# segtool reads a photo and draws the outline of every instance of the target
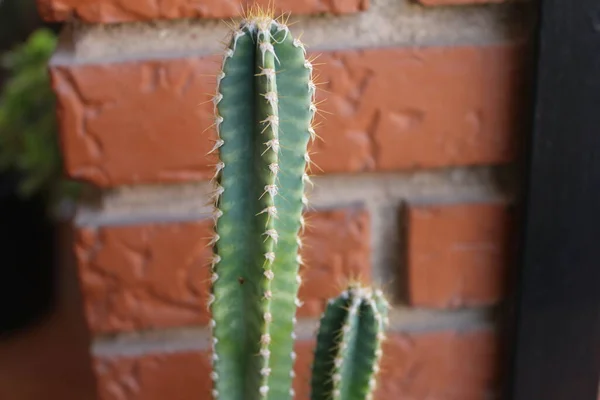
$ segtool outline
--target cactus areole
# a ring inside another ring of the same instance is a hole
[[[239,25],[233,29],[217,80],[217,89],[214,97],[216,138],[213,151],[219,154],[214,181],[215,226],[213,240],[212,287],[209,303],[211,313],[213,378],[213,398],[224,400],[293,399],[293,366],[296,355],[293,351],[296,308],[300,305],[297,295],[301,279],[299,274],[301,241],[300,234],[304,226],[302,213],[306,200],[304,189],[309,180],[306,170],[310,160],[307,150],[308,143],[315,135],[312,123],[317,109],[314,99],[316,86],[312,78],[313,67],[300,40],[294,37],[282,19],[274,19],[271,11],[253,7],[248,11]],[[329,399],[337,398],[331,391]]]

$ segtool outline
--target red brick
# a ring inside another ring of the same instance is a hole
[[[212,176],[208,164],[215,163],[204,156],[210,149],[212,133],[202,131],[211,124],[210,107],[199,107],[198,103],[207,98],[206,93],[211,92],[210,79],[201,76],[214,73],[214,66],[205,60],[189,59],[135,63],[106,64],[90,66],[57,67],[53,69],[54,88],[59,97],[58,113],[61,119],[62,143],[66,170],[71,177],[87,180],[99,186],[109,186],[147,182],[173,182],[206,179]]]
[[[241,7],[256,2],[247,0],[203,0],[199,1],[179,0],[173,0],[166,2],[151,2],[140,0],[37,0],[40,13],[47,21],[63,21],[75,17],[87,22],[96,23],[112,23],[159,19],[200,18],[224,18],[235,17],[240,14]],[[296,14],[315,14],[326,13],[339,14],[352,13],[367,10],[369,0],[277,0],[277,6],[278,12],[284,11]],[[266,6],[273,0],[257,0],[256,3]]]
[[[95,229],[79,229],[76,247],[88,323],[94,333],[195,325],[208,323],[209,315],[206,306],[208,290],[210,249],[207,245],[211,234],[210,223],[206,221],[195,222],[102,227]],[[360,276],[366,280],[370,279],[369,244],[369,219],[365,210],[347,209],[308,213],[306,219],[309,226],[305,240],[304,258],[308,267],[300,295],[305,304],[299,311],[299,316],[315,316],[321,313],[328,297],[334,296],[348,278]]]
[[[392,48],[330,52],[321,54],[319,72],[325,91],[320,91],[320,99],[326,99],[323,108],[328,113],[318,133],[324,138],[312,148],[314,162],[326,173],[343,173],[505,163],[515,158],[526,92],[526,45],[506,44],[485,47],[435,48]],[[204,77],[216,72],[215,58],[122,62],[118,64],[56,66],[52,68],[54,87],[58,95],[62,138],[67,173],[72,177],[87,180],[104,187],[138,183],[170,182],[205,179],[210,176],[209,160],[204,155],[211,147],[212,132],[201,133],[212,124],[211,103],[198,106],[214,88],[214,79]]]
[[[310,390],[312,371],[312,364],[314,357],[314,350],[316,342],[313,340],[307,340],[305,341],[297,341],[295,345],[295,352],[297,353],[297,357],[294,368],[296,375],[293,384],[294,389],[296,394],[295,399],[310,399]]]
[[[146,355],[135,357],[125,357],[103,358],[96,359],[95,366],[98,384],[99,400],[163,400],[167,399],[180,400],[207,400],[211,399],[212,382],[210,378],[211,367],[209,358],[206,352],[198,351]]]
[[[500,357],[496,335],[488,330],[479,330],[462,333],[454,332],[439,332],[409,335],[392,335],[384,347],[384,356],[376,399],[381,400],[403,399],[410,400],[434,399],[453,400],[476,400],[497,398],[500,369],[499,364]]]
[[[518,0],[416,0],[424,5],[429,6],[434,6],[457,5],[478,4],[493,3],[502,3],[514,1],[520,1]],[[519,0],[522,1],[524,0]]]
[[[98,384],[99,400],[163,400],[167,399],[180,400],[206,400],[213,399],[210,395],[212,384],[209,375],[211,370],[208,351],[190,351],[177,353],[153,354],[134,357],[117,357],[97,358],[94,363]],[[313,344],[309,342],[297,342],[296,349],[298,356],[295,367],[297,376],[294,383],[295,390],[304,390],[310,382],[306,380],[310,375],[310,364],[312,357]],[[308,398],[298,396],[295,398]]]
[[[211,232],[209,221],[184,223],[105,227],[97,229],[83,229],[78,232],[76,248],[88,322],[94,332],[128,331],[142,329],[206,323],[210,317],[206,307],[209,279],[209,270],[207,261],[212,251],[207,246]]]
[[[381,400],[403,399],[418,400],[429,398],[449,400],[476,400],[494,398],[498,388],[499,357],[496,337],[492,331],[482,329],[462,333],[450,331],[405,335],[392,333],[384,346],[384,356],[376,399]],[[100,400],[161,400],[167,398],[182,400],[193,399],[208,400],[211,384],[209,379],[210,367],[207,352],[194,351],[132,357],[120,357],[97,359],[95,366],[100,394]],[[309,399],[314,341],[298,341],[295,346],[298,357],[295,365],[296,377],[294,383],[297,399]]]
[[[465,306],[476,306],[493,304],[502,298],[505,293],[505,286],[510,258],[510,249],[512,229],[511,219],[507,206],[503,204],[461,204],[457,205],[414,205],[408,207],[407,218],[407,257],[409,300],[412,306],[451,308]]]
[[[324,107],[329,113],[321,130],[324,141],[317,143],[315,161],[325,172],[348,172],[396,170],[450,166],[504,163],[514,158],[523,96],[523,47],[516,45],[499,45],[486,47],[410,48],[382,49],[327,53],[319,57],[321,80],[330,82],[323,88],[331,93],[321,93],[327,100]]]
[[[335,210],[307,213],[306,219],[307,225],[306,235],[303,241],[303,257],[306,262],[306,268],[302,271],[303,281],[300,291],[300,299],[305,303],[298,311],[298,316],[318,316],[323,311],[328,299],[337,295],[342,291],[349,279],[359,278],[365,282],[369,282],[371,278],[370,257],[370,219],[368,214],[364,209],[350,209]]]
[[[376,400],[393,400],[398,399],[415,400],[432,399],[455,400],[477,400],[493,398],[498,389],[499,365],[498,345],[494,333],[489,330],[477,330],[463,333],[449,331],[417,334],[391,334],[384,347],[384,356],[381,367],[382,371],[379,377]],[[314,342],[301,342],[296,345],[297,354],[295,389],[299,400],[309,398]]]

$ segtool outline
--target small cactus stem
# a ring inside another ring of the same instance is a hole
[[[209,305],[214,321],[211,325],[214,342],[213,373],[215,394],[226,400],[289,399],[293,397],[291,372],[295,356],[293,349],[295,316],[299,281],[298,238],[302,223],[305,161],[304,157],[310,137],[314,91],[311,69],[306,68],[305,48],[296,45],[288,27],[277,21],[268,13],[252,8],[238,27],[234,29],[223,59],[222,71],[217,78],[217,93],[214,98],[215,122],[218,138],[211,152],[218,152],[220,160],[216,166],[214,199],[215,203],[215,235],[211,242],[215,255],[212,261],[212,290]]]
[[[313,367],[311,400],[365,400],[371,398],[376,387],[376,377],[382,352],[381,345],[385,335],[388,305],[380,291],[352,284],[348,289],[330,301],[322,318],[317,339],[317,345]]]

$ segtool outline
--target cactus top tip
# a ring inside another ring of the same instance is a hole
[[[242,11],[242,21],[241,25],[252,30],[256,28],[259,30],[267,30],[274,24],[280,27],[285,27],[289,18],[289,14],[283,14],[277,18],[275,15],[275,7],[271,4],[265,7],[263,7],[257,4],[255,4]]]
[[[275,18],[275,10],[274,5],[271,3],[265,7],[258,4],[254,4],[248,7],[242,11],[242,15],[244,19],[268,18],[273,19]]]
[[[389,304],[382,290],[374,287],[368,286],[363,285],[360,281],[353,281],[348,284],[348,287],[346,291],[342,292],[342,297],[353,296],[351,297],[368,298],[378,298],[382,301],[387,305]]]

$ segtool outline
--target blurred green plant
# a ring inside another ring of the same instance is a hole
[[[19,195],[26,197],[41,194],[47,197],[51,204],[63,198],[76,196],[79,191],[79,184],[63,178],[62,163],[58,142],[55,108],[55,97],[52,91],[47,66],[57,42],[55,35],[47,29],[38,29],[31,34],[26,42],[18,46],[1,58],[2,66],[8,70],[8,77],[0,94],[0,171],[15,171],[20,177]]]

